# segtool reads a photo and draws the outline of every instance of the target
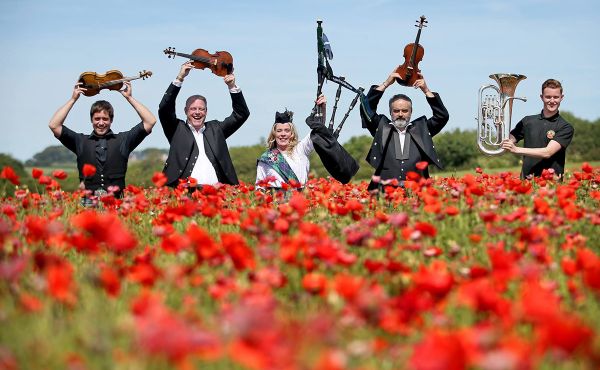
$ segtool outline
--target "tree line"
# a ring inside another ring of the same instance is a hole
[[[507,153],[503,155],[491,157],[481,154],[477,148],[475,129],[465,130],[456,129],[441,132],[434,139],[436,149],[445,166],[445,171],[457,171],[479,167],[488,169],[520,166],[520,157]],[[62,146],[58,145],[48,147],[23,163],[5,154],[0,154],[0,169],[7,165],[13,167],[26,184],[30,175],[25,168],[37,167],[42,168],[63,168],[72,170],[71,177],[63,182],[63,188],[69,190],[76,188],[78,181],[75,167],[76,159],[74,154]],[[567,151],[567,161],[596,161],[600,160],[600,119],[593,121],[581,119],[568,112],[560,114],[574,126],[575,132],[573,140]],[[143,186],[150,186],[152,174],[162,170],[167,153],[166,149],[151,148],[134,152],[127,173],[127,183]],[[240,180],[249,183],[255,182],[256,172],[256,160],[265,149],[265,144],[257,144],[250,146],[230,147],[230,153]],[[354,180],[370,179],[373,170],[365,160],[372,141],[370,135],[354,136],[342,145],[359,162],[360,168]],[[311,158],[311,171],[315,177],[324,177],[329,175],[314,152]]]

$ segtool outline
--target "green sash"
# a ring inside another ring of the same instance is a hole
[[[261,162],[269,166],[275,170],[282,178],[285,182],[289,184],[291,179],[299,183],[299,181],[296,175],[288,163],[283,155],[277,148],[265,151],[258,160],[258,162]]]

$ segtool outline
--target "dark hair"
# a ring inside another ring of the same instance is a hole
[[[187,111],[188,107],[196,101],[196,100],[200,100],[204,102],[205,106],[207,105],[207,101],[205,97],[201,95],[193,95],[189,97],[188,97],[186,101],[185,107],[185,111]]]
[[[114,110],[112,105],[107,101],[103,100],[99,100],[92,104],[91,108],[90,109],[90,120],[92,120],[94,114],[99,112],[106,111],[108,114],[111,122],[113,121],[114,115]]]
[[[545,88],[551,88],[556,89],[554,88],[559,88],[562,95],[563,91],[562,85],[558,80],[552,79],[547,79],[542,85],[542,94]]]
[[[396,101],[399,100],[403,100],[408,101],[411,105],[412,106],[412,101],[407,95],[403,94],[397,94],[393,96],[392,96],[389,101],[389,109],[391,109],[391,105]]]

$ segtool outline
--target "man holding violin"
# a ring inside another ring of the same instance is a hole
[[[129,155],[151,132],[156,120],[155,116],[142,104],[133,97],[131,83],[126,81],[123,88],[118,91],[131,105],[141,118],[141,122],[128,131],[115,134],[111,129],[114,116],[114,109],[108,101],[100,100],[92,104],[90,111],[90,117],[93,130],[91,134],[77,133],[65,126],[64,122],[68,114],[82,93],[87,91],[80,82],[75,85],[71,97],[66,104],[59,108],[49,122],[49,127],[57,139],[77,156],[77,165],[82,188],[94,192],[94,195],[100,195],[112,191],[116,197],[121,197],[125,184],[125,179]],[[83,169],[85,164],[93,165],[97,171],[92,175],[85,175]]]
[[[239,129],[249,116],[249,111],[241,91],[235,84],[235,77],[232,73],[224,75],[223,79],[229,90],[232,102],[232,114],[222,121],[214,120],[206,121],[207,111],[206,97],[199,95],[192,95],[186,101],[184,111],[186,115],[186,121],[177,118],[175,111],[175,101],[184,80],[195,66],[191,60],[183,64],[176,78],[169,86],[165,93],[159,106],[159,118],[165,134],[170,144],[169,154],[163,171],[167,177],[167,186],[175,187],[186,181],[191,184],[210,185],[219,183],[235,185],[239,183],[227,146],[226,139]]]
[[[442,130],[449,120],[449,115],[439,95],[431,91],[420,73],[417,79],[412,86],[421,90],[425,95],[427,101],[433,112],[433,116],[429,118],[422,116],[411,122],[412,108],[412,101],[407,95],[401,94],[394,95],[389,101],[390,119],[384,115],[376,112],[378,104],[385,90],[398,79],[402,80],[400,75],[394,70],[382,84],[372,86],[366,97],[367,102],[373,113],[369,116],[361,109],[361,116],[363,127],[368,129],[374,139],[366,159],[375,169],[373,180],[369,186],[369,190],[376,190],[380,185],[395,184],[402,186],[408,172],[413,171],[426,178],[430,177],[427,168],[421,169],[417,168],[417,163],[425,161],[442,169],[441,162],[436,153],[432,138]]]

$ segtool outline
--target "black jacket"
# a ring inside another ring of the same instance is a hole
[[[438,94],[434,93],[435,97],[426,98],[433,112],[433,116],[429,118],[422,116],[412,121],[407,131],[425,156],[429,164],[433,164],[442,170],[442,164],[435,150],[432,137],[439,133],[447,123],[449,119],[449,115]],[[390,119],[384,115],[376,114],[376,108],[384,92],[376,90],[376,86],[372,86],[367,96],[367,101],[371,109],[374,113],[371,117],[367,117],[361,109],[361,116],[363,127],[366,127],[374,138],[373,142],[366,159],[369,164],[377,169],[380,165],[384,157],[384,146],[391,132],[392,128]]]
[[[159,104],[159,117],[164,133],[170,144],[169,154],[163,170],[167,178],[167,186],[178,186],[178,179],[184,179],[189,177],[196,162],[199,150],[192,132],[187,123],[176,117],[175,108],[176,98],[181,88],[171,83]],[[205,153],[215,169],[219,183],[235,185],[239,183],[227,146],[226,139],[239,129],[249,116],[249,111],[243,96],[241,92],[231,94],[233,113],[222,121],[213,120],[205,122],[204,141]]]

